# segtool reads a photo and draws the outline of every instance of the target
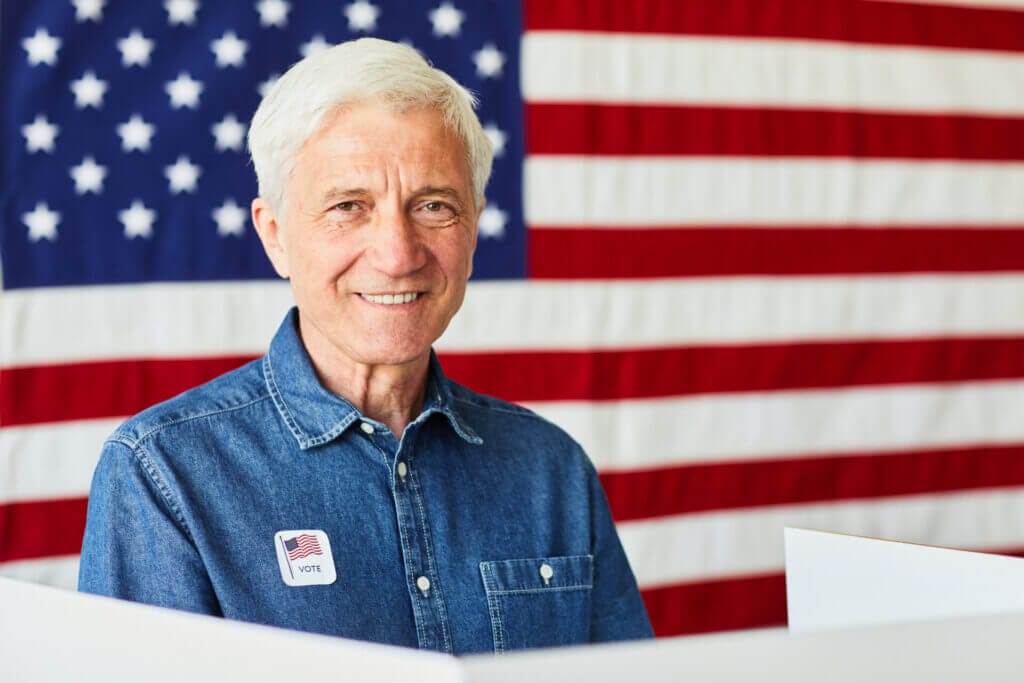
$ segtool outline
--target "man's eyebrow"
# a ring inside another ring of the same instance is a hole
[[[353,188],[333,187],[324,192],[321,198],[321,203],[333,202],[348,198],[362,196],[366,196],[369,192],[364,188]]]
[[[425,186],[418,189],[414,192],[414,196],[435,195],[441,195],[446,196],[458,201],[463,201],[463,195],[454,188],[449,186]]]

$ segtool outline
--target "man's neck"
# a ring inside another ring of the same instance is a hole
[[[429,371],[429,353],[410,362],[394,365],[360,363],[350,358],[314,330],[305,335],[300,320],[300,335],[321,384],[330,391],[352,403],[363,415],[386,425],[400,439],[408,424],[417,418],[423,407]]]

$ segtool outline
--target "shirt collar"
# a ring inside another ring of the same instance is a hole
[[[277,331],[263,360],[265,382],[277,410],[302,449],[306,450],[332,441],[354,423],[366,418],[348,401],[327,390],[319,381],[298,332],[298,310],[292,307]],[[456,409],[450,382],[444,375],[436,355],[431,350],[427,384],[423,410],[413,423],[422,423],[434,413],[444,414],[455,433],[467,442],[478,445],[483,443],[479,436],[469,427]]]

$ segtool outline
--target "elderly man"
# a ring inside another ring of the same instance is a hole
[[[470,271],[492,152],[466,91],[407,47],[371,38],[340,45],[299,62],[277,82],[254,116],[248,136],[261,194],[252,204],[252,219],[275,270],[290,281],[296,305],[276,332],[265,357],[129,419],[107,440],[94,478],[80,569],[80,590],[247,621],[459,654],[646,637],[651,628],[593,467],[578,445],[561,430],[527,410],[470,391],[445,378],[431,347],[461,305]]]

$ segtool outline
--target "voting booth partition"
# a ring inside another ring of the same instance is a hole
[[[790,630],[768,630],[458,658],[434,653],[297,632],[190,614],[0,578],[0,681],[275,681],[293,680],[458,682],[675,681],[898,681],[927,680],[1018,681],[1024,664],[1024,560],[787,528],[787,589],[790,594]]]

